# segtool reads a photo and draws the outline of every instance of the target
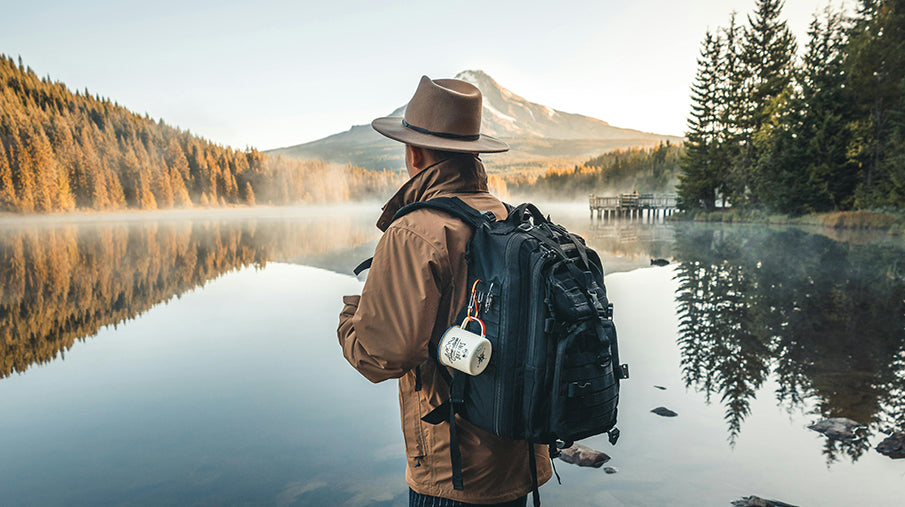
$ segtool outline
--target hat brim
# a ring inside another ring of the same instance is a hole
[[[418,147],[446,151],[469,153],[491,153],[504,152],[509,150],[508,144],[496,138],[483,134],[476,140],[463,140],[446,138],[417,132],[404,126],[401,117],[383,117],[372,120],[371,127],[379,133],[391,139],[407,144]]]

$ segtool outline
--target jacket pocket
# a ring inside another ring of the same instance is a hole
[[[402,427],[406,450],[406,455],[411,466],[418,466],[425,453],[424,437],[421,418],[421,392],[415,391],[415,373],[413,369],[400,378],[399,387]]]

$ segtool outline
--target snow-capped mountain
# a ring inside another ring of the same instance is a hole
[[[508,163],[535,160],[552,157],[561,158],[586,158],[617,148],[654,145],[662,141],[681,142],[681,138],[615,127],[601,120],[577,114],[563,112],[530,101],[501,86],[486,73],[479,70],[465,70],[454,77],[469,82],[481,89],[483,97],[482,132],[506,140],[512,148],[504,157]],[[401,145],[378,134],[366,125],[353,126],[350,130],[312,142],[268,151],[270,154],[347,163],[374,169],[393,169],[404,167]],[[401,105],[388,116],[403,116],[406,107]],[[484,158],[491,163],[498,154]]]
[[[580,139],[622,137],[622,136],[635,137],[646,134],[638,131],[616,128],[601,120],[577,114],[566,113],[529,101],[501,86],[486,73],[479,70],[469,70],[458,73],[455,77],[473,84],[481,90],[483,97],[482,130],[493,136],[502,138],[533,137],[556,139]]]

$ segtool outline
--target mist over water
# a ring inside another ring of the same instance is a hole
[[[377,206],[263,208],[0,220],[0,448],[0,490],[9,505],[93,505],[104,504],[405,505],[404,460],[395,382],[371,385],[344,361],[334,334],[343,295],[358,293],[363,283],[351,276],[351,268],[372,253],[378,237]],[[538,203],[543,211],[586,239],[604,258],[608,294],[614,304],[622,354],[633,376],[622,384],[618,446],[596,436],[582,443],[610,453],[617,475],[556,462],[564,484],[541,487],[542,498],[551,505],[722,505],[751,494],[799,505],[894,505],[900,498],[903,465],[874,451],[885,430],[903,427],[905,380],[905,245],[886,237],[751,226],[721,226],[590,219],[586,203]],[[868,427],[859,440],[833,441],[805,428],[819,418],[850,417]],[[649,412],[660,405],[678,412],[677,418],[663,418]],[[670,260],[667,267],[651,267],[651,258]]]

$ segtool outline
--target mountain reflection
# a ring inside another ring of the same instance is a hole
[[[367,254],[367,245],[376,238],[377,231],[369,221],[342,220],[148,221],[112,224],[88,224],[0,229],[0,379],[24,370],[33,364],[48,362],[72,347],[76,341],[95,335],[102,326],[114,325],[133,318],[152,307],[200,286],[223,274],[249,265],[262,266],[269,261],[298,262],[348,272],[357,262],[348,253],[360,250]]]
[[[791,410],[813,404],[813,412],[822,417],[847,417],[877,430],[905,424],[905,282],[902,246],[843,242],[797,230],[773,231],[761,228],[704,229],[689,227],[677,232],[675,255],[681,263],[677,270],[680,323],[679,338],[684,383],[711,396],[717,394],[724,405],[731,443],[737,438],[757,391],[772,373],[779,385],[775,395],[779,403]],[[829,463],[844,453],[854,461],[869,447],[866,438],[845,443],[827,439],[825,454]]]

